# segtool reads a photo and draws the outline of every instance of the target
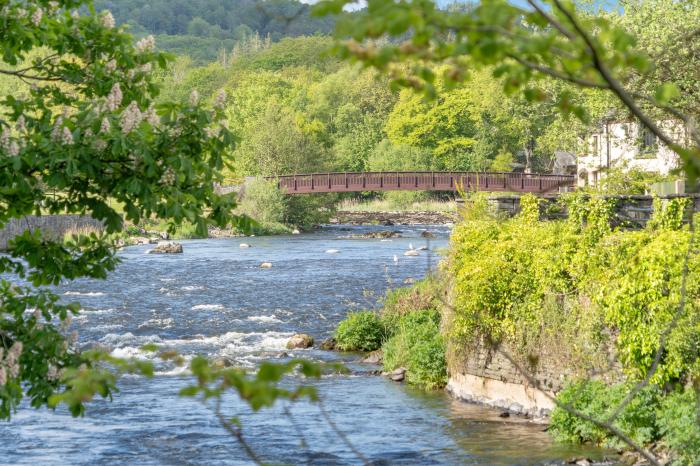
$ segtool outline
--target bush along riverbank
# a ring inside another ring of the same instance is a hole
[[[430,277],[416,283],[412,288],[400,288],[389,291],[384,299],[381,311],[363,311],[351,313],[339,325],[335,333],[336,348],[345,351],[363,351],[368,352],[381,350],[384,371],[389,373],[402,369],[399,373],[407,383],[428,389],[442,388],[447,384],[446,343],[440,330],[441,322],[439,307],[440,280]]]
[[[445,387],[457,397],[536,417],[546,415],[552,436],[561,441],[589,443],[628,450],[631,446],[610,430],[583,417],[609,424],[630,441],[647,449],[666,462],[679,465],[700,465],[700,258],[697,253],[700,242],[683,223],[685,205],[682,199],[656,203],[653,219],[644,230],[620,230],[609,227],[613,201],[572,195],[562,197],[570,213],[568,220],[540,221],[538,199],[528,196],[522,198],[520,215],[506,220],[490,217],[485,199],[474,200],[453,232],[449,256],[441,266],[440,278],[428,278],[412,287],[389,292],[380,311],[350,314],[339,326],[335,335],[340,349],[369,351],[382,347],[385,371],[406,367],[406,382],[428,388]]]

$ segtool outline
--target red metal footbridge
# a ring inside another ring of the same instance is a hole
[[[344,172],[282,175],[267,178],[277,182],[280,189],[288,194],[327,193],[405,190],[416,191],[420,190],[435,191],[480,191],[491,192],[546,193],[556,192],[561,188],[573,188],[575,184],[575,175],[532,174],[509,172],[439,172],[417,171],[415,172]]]

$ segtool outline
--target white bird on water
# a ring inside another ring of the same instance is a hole
[[[398,258],[396,254],[395,255],[394,253],[393,258],[394,263],[398,263]]]

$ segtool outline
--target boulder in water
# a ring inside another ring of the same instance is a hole
[[[329,249],[325,251],[326,253],[331,254],[336,254],[340,252],[338,249]]]
[[[421,235],[423,238],[433,238],[435,237],[434,233],[428,230],[426,230],[422,232]]]
[[[423,251],[428,250],[428,247],[426,246],[421,246],[415,249],[418,251]]]
[[[270,262],[262,262],[259,267],[267,269],[272,268],[272,263]]]
[[[304,349],[313,346],[314,340],[310,335],[301,333],[293,335],[287,342],[286,347],[288,349]]]
[[[148,251],[149,253],[162,254],[183,253],[183,248],[180,243],[172,242],[159,242],[156,247]]]
[[[221,369],[233,366],[233,362],[227,358],[221,357],[220,357],[213,360],[211,365],[217,369]]]
[[[334,337],[333,339],[332,337],[326,339],[322,341],[319,347],[323,350],[332,351],[336,349],[337,342]]]
[[[250,244],[246,243],[240,243],[239,246],[239,248],[248,248],[253,247]]]
[[[301,232],[297,229],[293,229],[292,232],[293,235],[299,235],[300,233]]]
[[[383,354],[381,350],[377,350],[370,352],[367,356],[360,361],[361,363],[368,364],[382,364],[383,360]]]
[[[382,375],[386,376],[393,381],[398,382],[404,381],[405,377],[406,369],[404,368],[398,368],[390,372],[383,372]]]
[[[418,256],[420,255],[418,251],[413,249],[410,249],[404,253],[404,256],[411,256],[413,257]]]

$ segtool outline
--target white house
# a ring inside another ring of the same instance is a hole
[[[584,152],[578,156],[578,186],[590,185],[595,186],[609,168],[631,169],[636,168],[646,171],[655,172],[666,175],[672,170],[679,167],[679,157],[670,148],[659,142],[656,136],[637,122],[631,121],[613,121],[609,120],[604,122],[587,136],[584,146]],[[686,139],[685,129],[679,124],[672,121],[659,123],[661,127],[675,140],[681,143]]]

